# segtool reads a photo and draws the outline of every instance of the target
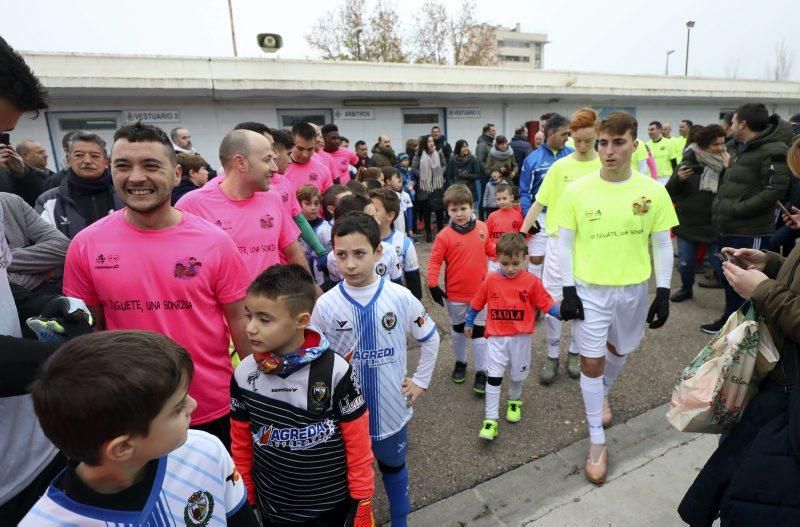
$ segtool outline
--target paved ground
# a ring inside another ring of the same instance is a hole
[[[648,526],[666,527],[684,525],[677,514],[676,509],[686,490],[717,444],[717,436],[678,433],[667,426],[663,417],[667,409],[665,404],[608,431],[608,439],[613,448],[609,476],[606,483],[599,487],[586,483],[581,468],[585,459],[587,440],[582,440],[555,453],[522,466],[496,478],[417,511],[410,516],[409,524],[413,526],[531,526],[535,527]]]
[[[411,473],[411,495],[414,509],[419,509],[498,476],[535,459],[557,451],[588,436],[578,382],[569,378],[565,372],[548,388],[538,385],[538,371],[545,356],[543,324],[533,337],[533,370],[523,389],[523,420],[515,424],[501,422],[499,438],[491,444],[482,443],[477,436],[483,418],[484,402],[473,395],[470,382],[459,386],[449,381],[453,360],[451,351],[446,311],[432,302],[425,290],[424,302],[443,331],[438,361],[430,389],[417,404],[409,432],[410,448],[408,462]],[[708,340],[708,336],[699,331],[699,325],[716,319],[721,313],[723,298],[722,290],[706,290],[695,287],[695,299],[679,304],[673,304],[669,321],[659,330],[647,330],[641,348],[631,356],[610,397],[615,422],[622,423],[668,401],[675,378]],[[378,521],[387,521],[388,512],[382,487],[377,481],[376,510]],[[424,276],[430,244],[417,245]],[[408,370],[415,368],[418,352],[411,349]],[[677,287],[678,276],[674,273],[673,292]],[[469,380],[475,372],[470,361]]]

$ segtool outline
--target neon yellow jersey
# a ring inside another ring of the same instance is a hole
[[[638,139],[637,147],[631,157],[631,166],[632,170],[636,171],[640,171],[639,164],[642,161],[647,161],[647,150],[645,146],[644,141]]]
[[[629,179],[623,182],[613,183],[603,180],[598,171],[573,183],[567,188],[561,201],[559,225],[576,231],[573,261],[575,278],[592,285],[611,286],[635,285],[647,281],[652,273],[648,243],[651,233],[669,230],[679,223],[670,198],[664,186],[651,178],[634,171]]]
[[[576,160],[573,153],[555,162],[548,171],[535,197],[536,201],[548,208],[547,217],[558,218],[561,199],[565,188],[571,183],[586,175],[597,171],[602,167],[599,157],[591,161],[580,161]],[[558,221],[547,221],[546,232],[553,237],[558,235]]]
[[[687,145],[687,139],[681,136],[676,137],[671,139],[673,145],[673,149],[675,156],[676,161],[679,165],[682,160],[682,155]]]
[[[662,137],[657,143],[652,140],[647,141],[647,145],[651,151],[655,161],[658,174],[658,177],[662,178],[671,176],[673,171],[671,163],[671,160],[676,158],[674,151],[674,147],[672,140]]]

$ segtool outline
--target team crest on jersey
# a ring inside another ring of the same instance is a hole
[[[272,425],[261,427],[253,436],[253,442],[256,447],[265,448],[269,447],[278,448],[287,448],[293,451],[305,450],[327,442],[333,435],[335,431],[335,422],[329,418],[325,420],[302,427],[277,428]]]
[[[527,303],[528,299],[528,291],[526,290],[521,290],[523,291],[519,291],[518,295],[520,299],[523,303]]]
[[[283,192],[281,195],[282,202],[287,203],[289,200],[289,196],[288,192]]]
[[[323,401],[328,393],[328,386],[322,381],[318,381],[312,386],[311,393],[314,400],[319,401]]]
[[[395,247],[396,255],[397,253],[398,258],[402,257],[402,251],[400,247]]]
[[[183,280],[188,280],[197,276],[202,268],[202,263],[196,257],[187,257],[179,260],[174,264],[173,277]]]
[[[208,491],[196,491],[190,496],[184,509],[184,518],[186,526],[198,526],[203,527],[207,525],[212,517],[214,508],[214,502],[213,497]]]
[[[262,229],[272,228],[275,220],[274,217],[269,214],[266,214],[260,218],[260,225]]]
[[[633,214],[642,216],[648,213],[652,202],[653,201],[645,196],[643,196],[633,203]]]
[[[601,219],[602,217],[602,211],[599,209],[595,211],[591,210],[592,211],[585,211],[584,214],[588,221],[596,221]]]
[[[380,276],[385,276],[387,271],[387,268],[385,264],[381,262],[380,262],[376,265],[375,269],[376,273]]]
[[[309,180],[313,181],[317,181],[319,177],[319,176],[317,173],[312,171],[312,172],[309,173]]]
[[[385,330],[390,331],[395,328],[397,323],[397,319],[396,315],[392,312],[388,312],[384,314],[381,320],[381,324]]]

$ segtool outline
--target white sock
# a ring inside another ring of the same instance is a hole
[[[488,419],[499,420],[499,403],[501,390],[501,386],[494,386],[487,382],[485,393],[485,418]]]
[[[515,381],[511,380],[510,383],[508,395],[508,400],[520,400],[523,385],[523,381]]]
[[[616,355],[606,350],[604,373],[603,379],[604,395],[607,396],[611,388],[620,374],[626,362],[627,355],[621,356]]]
[[[467,344],[467,337],[462,333],[451,331],[452,341],[452,346],[454,355],[457,362],[467,363],[467,352],[466,348]]]
[[[545,318],[545,330],[548,353],[548,357],[556,359],[559,358],[560,353],[560,349],[562,329],[562,321],[546,313]]]
[[[590,442],[593,444],[605,444],[605,437],[602,423],[603,401],[603,377],[591,378],[581,372],[580,383],[589,429]]]
[[[540,279],[542,278],[543,264],[535,264],[529,263],[528,266],[528,271],[536,276]]]
[[[487,357],[488,343],[486,338],[478,338],[476,339],[472,339],[472,345],[473,357],[476,371],[481,371],[486,372],[487,366]]]

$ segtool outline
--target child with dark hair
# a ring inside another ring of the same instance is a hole
[[[198,403],[187,393],[194,371],[191,357],[185,349],[165,336],[145,331],[104,331],[81,336],[69,341],[46,362],[39,377],[31,388],[36,414],[47,436],[72,463],[54,479],[47,491],[21,522],[22,526],[158,525],[207,524],[254,527],[258,525],[236,467],[220,441],[208,433],[189,429],[190,417]]]
[[[354,195],[359,195],[365,197],[367,196],[367,190],[365,184],[358,180],[354,179],[347,183],[346,188]]]
[[[412,242],[402,231],[395,228],[395,218],[401,213],[400,202],[395,192],[388,188],[383,188],[369,192],[376,211],[382,241],[391,245],[400,260],[400,265],[403,272],[403,284],[413,293],[415,297],[421,300],[422,293],[417,254]],[[394,178],[398,178],[400,174],[395,174]]]
[[[373,269],[380,261],[383,252],[378,224],[364,212],[351,212],[335,222],[333,238],[334,253],[340,265],[348,269],[344,281],[320,297],[312,315],[312,324],[328,336],[335,352],[350,357],[350,363],[357,374],[369,411],[369,424],[373,452],[377,461],[388,498],[392,526],[404,527],[410,508],[408,492],[408,469],[405,462],[408,445],[407,427],[412,415],[412,408],[419,396],[425,392],[431,380],[439,345],[439,337],[434,323],[421,303],[405,288],[376,275]],[[413,377],[407,377],[407,332],[421,344],[420,360]]]
[[[336,221],[352,213],[366,213],[378,223],[378,215],[377,210],[371,199],[360,195],[344,196],[337,205],[334,214],[333,230],[336,226]],[[392,282],[402,285],[403,276],[400,260],[392,245],[386,242],[379,241],[382,247],[380,260],[375,266],[375,272],[378,276],[389,278]],[[330,279],[331,285],[340,282],[347,273],[339,267],[339,263],[334,253],[330,251],[328,255],[327,268]]]
[[[486,223],[489,239],[486,248],[486,253],[489,257],[489,271],[497,271],[498,265],[496,251],[496,245],[501,236],[507,233],[515,233],[519,231],[524,219],[517,203],[518,194],[516,187],[507,183],[501,183],[496,186],[496,200],[500,208],[490,214]]]
[[[482,206],[488,215],[500,208],[496,198],[497,185],[503,183],[508,184],[509,182],[501,173],[500,169],[496,168],[491,170],[489,179],[484,190]]]
[[[265,526],[295,524],[373,526],[371,498],[374,490],[373,457],[369,434],[369,414],[355,373],[346,360],[332,351],[324,334],[309,324],[316,297],[314,283],[302,267],[291,264],[273,266],[260,274],[249,286],[245,302],[248,336],[254,352],[237,367],[231,382],[231,413],[232,453],[245,485],[250,503],[257,506]]]
[[[499,404],[501,385],[507,367],[511,378],[505,420],[514,423],[521,419],[521,399],[522,383],[529,376],[531,359],[531,337],[535,329],[536,309],[558,316],[558,307],[537,277],[527,271],[527,247],[525,237],[521,233],[510,232],[502,235],[497,243],[497,256],[499,270],[489,273],[471,302],[467,313],[464,332],[468,337],[472,336],[476,317],[481,310],[487,308],[490,315],[487,319],[485,334],[487,342],[487,378],[485,418],[479,434],[480,438],[492,441],[498,434]]]

